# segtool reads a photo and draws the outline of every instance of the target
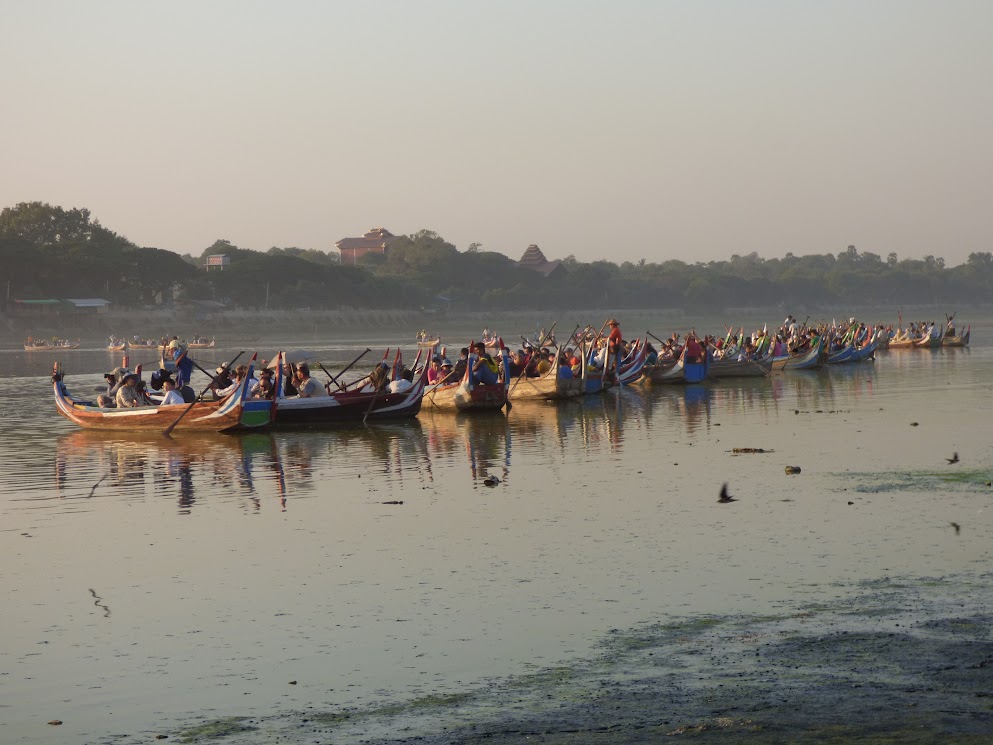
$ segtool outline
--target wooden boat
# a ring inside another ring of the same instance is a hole
[[[128,343],[125,341],[119,344],[108,344],[106,348],[109,351],[116,351],[118,352],[123,351],[127,351],[128,347]]]
[[[498,410],[508,403],[508,393],[511,380],[509,376],[493,385],[472,384],[470,371],[478,359],[477,355],[470,353],[463,379],[450,384],[428,386],[425,390],[423,408],[434,410],[478,411],[483,410],[493,411]],[[504,370],[509,369],[510,364],[509,355],[504,348],[502,356]]]
[[[773,358],[771,368],[775,371],[780,370],[802,370],[817,369],[823,367],[826,335],[821,334],[809,349],[799,354],[791,354]]]
[[[368,376],[343,386],[341,390],[327,396],[301,398],[296,396],[285,397],[282,385],[278,391],[275,408],[275,427],[317,427],[348,423],[357,423],[366,420],[385,420],[415,417],[421,408],[426,385],[428,364],[419,364],[423,354],[425,361],[430,359],[431,351],[419,350],[412,367],[417,373],[410,388],[401,392],[391,393],[386,390],[373,391],[368,384]],[[402,367],[402,358],[398,349],[392,368],[392,379],[396,380]],[[388,349],[382,364],[387,364]]]
[[[440,334],[435,336],[429,336],[421,337],[419,336],[416,343],[419,348],[429,348],[439,346],[441,342]]]
[[[971,330],[971,324],[960,336],[952,336],[944,335],[942,342],[942,346],[953,347],[965,347],[969,345],[969,342]]]
[[[240,387],[226,398],[217,402],[205,401],[194,404],[179,404],[164,406],[145,406],[125,409],[101,408],[95,402],[73,398],[64,384],[62,372],[56,369],[52,377],[56,407],[60,414],[81,427],[108,430],[152,430],[163,431],[175,422],[185,410],[189,409],[176,426],[174,430],[226,432],[270,426],[272,418],[272,401],[248,398],[248,389],[255,360],[254,354],[248,374]]]
[[[208,342],[191,342],[185,346],[189,349],[211,349],[215,348],[216,343],[216,339],[212,339]]]
[[[627,359],[622,361],[621,368],[616,380],[609,370],[594,369],[587,366],[580,377],[562,378],[554,365],[541,377],[519,377],[511,383],[509,397],[512,402],[544,400],[560,400],[599,393],[615,385],[629,385],[641,378],[647,355],[647,346],[636,342],[637,348]]]
[[[25,351],[54,351],[78,349],[80,346],[80,341],[74,342],[56,343],[54,344],[48,341],[35,341],[31,342],[25,342],[23,346]]]
[[[902,349],[910,349],[914,348],[914,341],[916,340],[909,336],[907,332],[901,329],[896,332],[889,340],[886,346],[887,349],[899,350]]]
[[[915,340],[913,344],[914,348],[923,349],[936,349],[942,346],[944,335],[943,331],[939,336],[928,336],[918,340]]]
[[[622,359],[619,366],[619,370],[615,373],[609,360],[603,370],[587,367],[584,373],[584,394],[589,395],[599,393],[617,385],[624,386],[630,385],[641,379],[648,354],[647,345],[635,340],[633,349],[626,358]]]

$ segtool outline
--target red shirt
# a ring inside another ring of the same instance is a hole
[[[609,344],[611,351],[616,351],[622,338],[622,333],[619,326],[613,326],[608,338]]]

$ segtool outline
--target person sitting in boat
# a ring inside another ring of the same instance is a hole
[[[215,371],[215,377],[209,387],[214,400],[220,400],[233,391],[236,386],[226,363],[222,363]]]
[[[317,381],[311,377],[308,363],[302,363],[297,367],[296,376],[296,386],[298,394],[301,398],[312,397],[324,397],[328,396],[327,390]]]
[[[450,359],[446,358],[441,361],[441,375],[438,381],[437,385],[449,385],[455,383],[460,382],[462,378],[456,378],[453,364]]]
[[[441,362],[441,358],[436,355],[431,360],[427,373],[427,385],[436,385],[442,377]]]
[[[646,359],[646,364],[651,365],[657,364],[659,355],[658,351],[654,347],[651,343],[646,341],[646,348],[647,352]]]
[[[469,348],[461,348],[459,357],[455,364],[451,378],[457,381],[461,381],[465,376],[468,364]]]
[[[744,346],[739,353],[737,357],[737,361],[742,362],[752,360],[755,358],[755,347],[751,339],[746,339]]]
[[[259,382],[253,394],[253,398],[272,400],[274,396],[275,390],[274,371],[264,367],[260,372]]]
[[[102,408],[114,408],[116,405],[116,396],[121,387],[123,387],[125,377],[131,372],[125,368],[117,367],[110,372],[104,375],[107,386],[106,393],[101,393],[97,399],[97,405]]]
[[[288,363],[285,363],[283,369],[283,378],[284,382],[283,391],[283,395],[286,397],[296,396],[298,393],[295,383],[295,370],[292,364]]]
[[[405,392],[413,386],[413,371],[405,367],[400,378],[389,383],[388,389],[389,393],[400,393]]]
[[[184,399],[176,389],[176,384],[170,377],[162,382],[162,387],[164,394],[160,405],[164,406],[169,405],[184,404]]]
[[[497,383],[498,379],[498,367],[496,363],[489,354],[486,353],[485,346],[482,342],[476,342],[475,347],[477,359],[472,368],[472,384],[492,385]]]
[[[142,406],[143,402],[141,394],[138,389],[138,384],[139,378],[136,374],[130,373],[124,377],[121,387],[117,391],[115,401],[117,408],[129,408]]]
[[[574,378],[573,365],[572,367],[571,361],[564,352],[559,357],[557,364],[558,368],[557,375],[559,379],[570,379]]]
[[[509,354],[509,365],[507,371],[507,375],[514,378],[520,377],[526,368],[526,357],[523,349],[519,349]]]
[[[384,390],[388,385],[390,381],[390,367],[388,363],[384,361],[378,364],[362,382],[361,390],[364,392],[374,392]]]

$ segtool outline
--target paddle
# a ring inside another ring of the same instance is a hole
[[[173,430],[185,416],[194,407],[199,403],[201,399],[216,381],[218,376],[214,375],[208,385],[200,393],[197,397],[179,416],[172,424],[163,431],[163,436],[169,436]],[[242,356],[246,351],[242,350],[227,364],[225,369],[230,369],[236,360]]]
[[[341,390],[345,389],[336,381],[339,378],[359,361],[366,354],[371,351],[371,348],[366,348],[363,352],[350,363],[336,376],[331,376],[325,368],[322,363],[318,362],[318,364],[329,378],[329,384],[333,383]]]

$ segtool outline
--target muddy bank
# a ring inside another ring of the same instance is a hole
[[[600,655],[459,691],[431,692],[412,700],[385,701],[378,707],[299,711],[269,718],[232,718],[201,722],[173,735],[182,742],[313,742],[440,745],[450,743],[579,743],[639,743],[671,738],[689,738],[698,742],[989,742],[993,731],[993,609],[990,588],[993,573],[975,576],[878,581],[864,584],[844,600],[793,609],[774,616],[705,616],[611,632],[602,642]]]

